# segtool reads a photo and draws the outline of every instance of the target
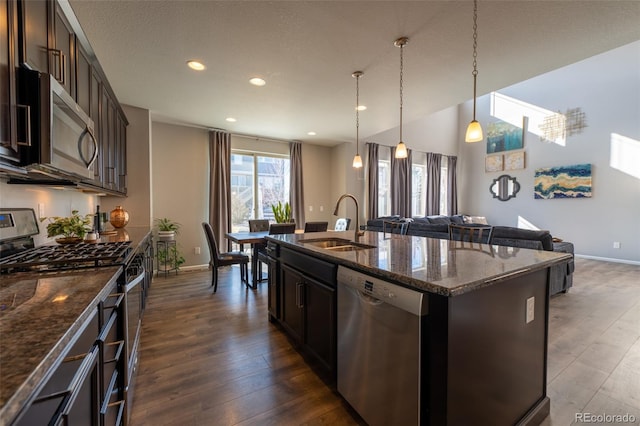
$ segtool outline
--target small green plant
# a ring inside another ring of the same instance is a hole
[[[157,251],[158,265],[158,269],[162,271],[167,270],[179,269],[182,264],[185,263],[185,260],[177,245],[172,245],[168,248],[161,248]]]
[[[41,218],[40,221],[48,220],[50,222],[47,226],[47,236],[50,237],[61,236],[65,238],[76,238],[83,239],[86,233],[91,230],[90,224],[92,220],[92,214],[88,214],[84,216],[80,216],[78,210],[72,210],[72,215],[69,217],[49,217]]]
[[[286,201],[283,205],[279,200],[278,203],[271,205],[273,213],[274,213],[274,217],[277,223],[291,223],[291,209],[290,204]]]
[[[181,226],[182,225],[170,219],[166,218],[157,218],[159,219],[155,219],[155,222],[157,227],[159,231],[168,232],[172,231],[177,235],[179,230]]]

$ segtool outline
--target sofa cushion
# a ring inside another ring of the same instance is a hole
[[[458,224],[464,224],[464,216],[462,215],[452,215],[454,216],[450,216],[451,223]]]
[[[553,251],[553,246],[552,237],[548,230],[531,230],[512,227],[500,226],[494,226],[492,235],[493,241],[497,244],[500,242],[495,240],[528,240],[539,241],[542,245],[542,250]]]
[[[430,223],[435,224],[447,224],[447,225],[452,222],[449,216],[437,215],[433,215],[435,216],[427,216],[426,218]]]
[[[409,225],[408,234],[413,235],[417,235],[413,232],[431,232],[448,233],[448,223],[426,223],[422,221],[415,220]]]
[[[485,216],[475,216],[463,215],[463,223],[467,224],[471,224],[471,223],[475,224],[479,224],[488,225],[488,222]]]

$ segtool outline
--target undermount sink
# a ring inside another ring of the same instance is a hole
[[[350,251],[367,249],[376,248],[376,246],[369,245],[351,241],[346,239],[338,238],[320,238],[316,239],[306,239],[298,241],[303,244],[308,244],[320,248],[336,251]]]

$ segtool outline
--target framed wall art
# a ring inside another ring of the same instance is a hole
[[[506,151],[522,149],[523,147],[524,131],[524,125],[521,127],[515,126],[509,123],[499,120],[499,121],[487,124],[487,154],[489,154]]]
[[[494,172],[503,170],[503,154],[497,155],[491,155],[485,157],[485,172]]]
[[[506,153],[504,155],[504,170],[517,170],[525,168],[525,151],[518,151],[520,152]]]
[[[592,185],[591,164],[580,164],[575,165],[535,169],[534,178],[534,195],[535,199],[574,198],[590,198],[592,193]]]

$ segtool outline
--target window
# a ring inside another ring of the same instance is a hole
[[[412,187],[411,208],[412,216],[424,216],[426,207],[426,165],[413,163],[412,166]]]
[[[426,216],[426,191],[427,187],[426,178],[427,173],[426,164],[426,157],[414,151],[413,155],[414,159],[411,170],[412,187],[411,210],[411,216]],[[390,160],[378,160],[378,212],[379,216],[387,216],[391,214],[391,206],[390,189],[391,185]],[[448,164],[446,156],[443,156],[441,163],[440,192],[440,203],[439,214],[444,215],[448,214],[447,198],[448,186]]]
[[[390,160],[378,160],[378,212],[379,216],[389,216],[391,213],[390,182],[391,178],[390,164]]]
[[[284,203],[289,200],[290,169],[290,161],[288,157],[272,155],[262,155],[234,151],[231,155],[231,210],[232,232],[248,231],[248,219],[267,219],[274,220],[271,205],[279,201]]]

